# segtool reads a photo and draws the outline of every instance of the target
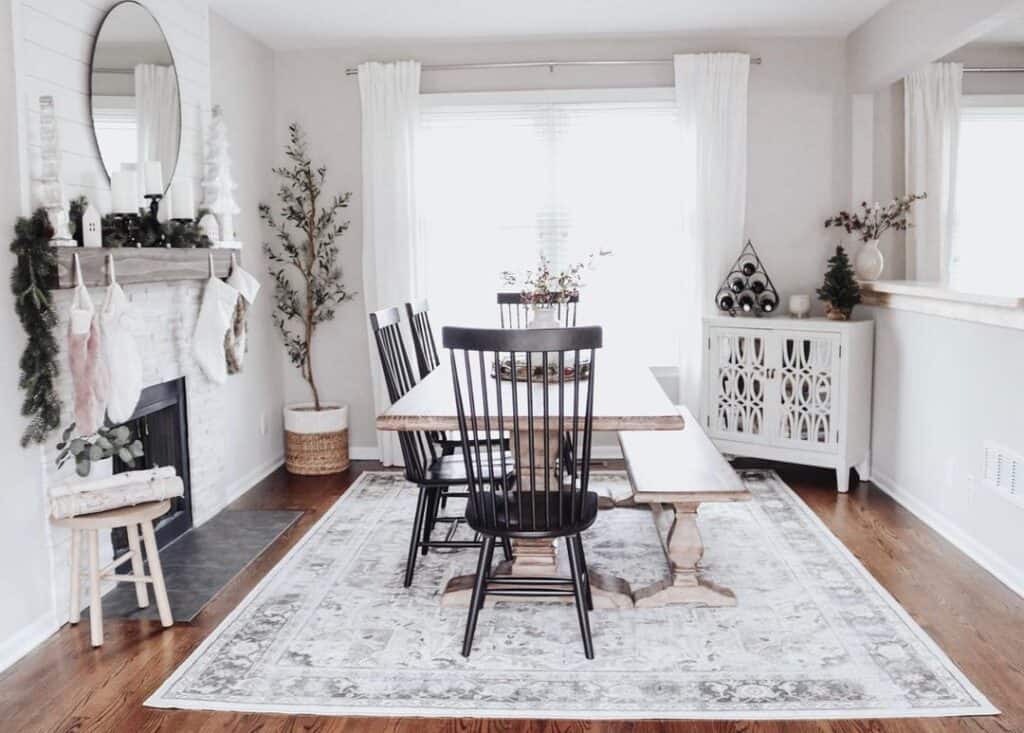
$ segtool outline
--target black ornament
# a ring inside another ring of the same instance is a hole
[[[778,309],[779,299],[778,293],[751,242],[749,239],[715,296],[716,304],[719,310],[734,316],[739,313],[760,316],[773,313]]]

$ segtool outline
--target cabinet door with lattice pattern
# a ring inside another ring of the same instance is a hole
[[[711,381],[707,411],[708,430],[710,435],[718,438],[751,442],[768,442],[770,438],[766,409],[768,404],[768,345],[765,334],[755,331],[725,328],[710,329],[710,368],[707,376]]]
[[[792,448],[832,450],[838,441],[839,412],[840,336],[836,334],[782,332],[777,334],[779,353],[773,360],[773,374],[777,387],[778,403],[769,411],[776,415],[775,444]]]

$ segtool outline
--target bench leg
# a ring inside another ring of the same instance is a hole
[[[671,573],[670,578],[638,590],[634,594],[634,601],[637,608],[658,607],[676,603],[688,603],[709,606],[736,606],[736,597],[731,591],[699,577],[697,566],[703,554],[704,548],[697,524],[698,504],[678,503],[671,505],[652,504],[651,508]],[[673,514],[666,538],[661,534],[659,521],[664,511],[671,511]]]

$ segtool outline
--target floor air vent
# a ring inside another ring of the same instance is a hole
[[[1024,456],[996,443],[985,443],[985,481],[991,489],[1024,506]]]

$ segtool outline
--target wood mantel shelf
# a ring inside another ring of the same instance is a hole
[[[88,288],[108,285],[107,256],[113,257],[117,281],[122,284],[131,284],[188,280],[206,280],[209,276],[209,255],[213,256],[215,275],[222,278],[229,275],[232,254],[238,255],[238,250],[215,248],[167,248],[157,247],[135,248],[101,248],[57,247],[58,258],[57,281],[50,286],[60,289],[72,288],[76,285],[73,260],[74,254],[78,255],[84,283]]]

